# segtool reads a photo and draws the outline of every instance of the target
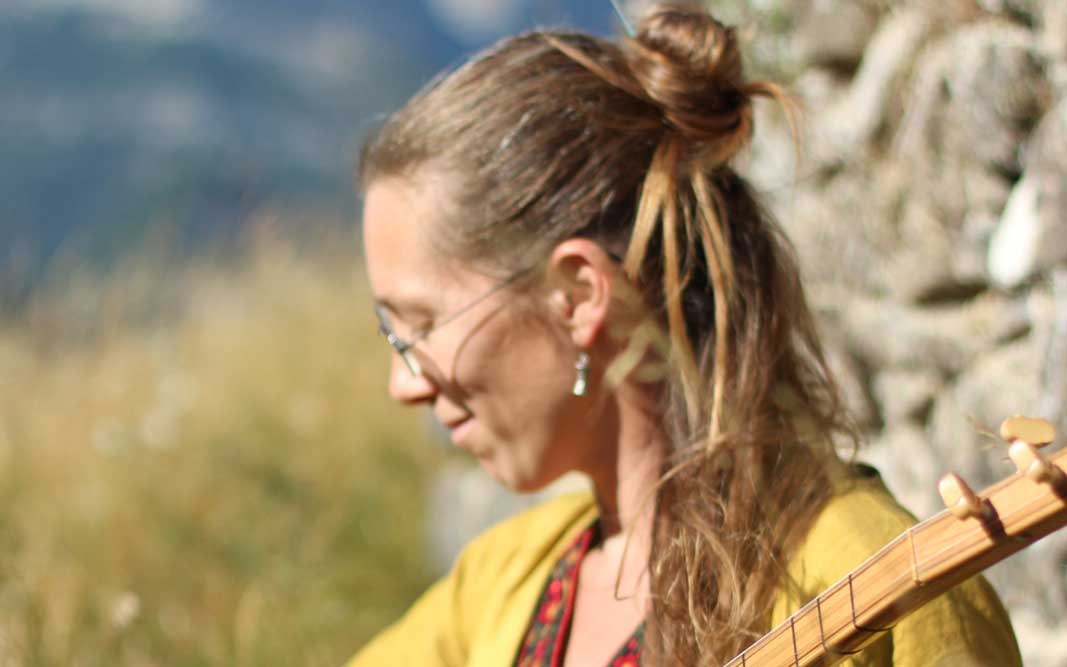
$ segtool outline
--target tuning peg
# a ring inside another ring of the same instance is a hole
[[[1054,426],[1044,419],[1027,417],[1016,415],[1003,421],[1000,427],[1000,434],[1003,439],[1010,443],[1021,441],[1038,448],[1048,445],[1055,440],[1056,434]]]
[[[1024,474],[1033,481],[1039,483],[1050,483],[1063,479],[1063,472],[1056,466],[1047,461],[1031,444],[1022,440],[1015,440],[1009,448],[1009,456],[1020,472]]]
[[[984,514],[984,508],[980,499],[960,476],[955,473],[948,473],[939,481],[938,490],[948,510],[959,519],[974,517],[979,517]]]

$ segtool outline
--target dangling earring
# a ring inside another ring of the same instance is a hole
[[[576,375],[574,384],[572,388],[572,395],[579,397],[583,396],[587,393],[590,365],[590,358],[587,352],[583,351],[579,353],[575,366]]]

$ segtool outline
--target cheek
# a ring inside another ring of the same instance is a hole
[[[500,382],[507,387],[491,400],[491,416],[493,428],[503,445],[523,468],[533,475],[554,474],[560,466],[566,466],[567,443],[571,440],[570,429],[574,398],[570,393],[570,380],[567,376],[567,369],[558,356],[546,354],[541,351],[527,349],[512,371],[506,374]],[[520,364],[524,367],[522,371],[517,370]]]
[[[472,398],[481,402],[501,432],[501,436],[518,437],[528,432],[549,430],[564,408],[573,380],[573,362],[549,332],[527,322],[513,324],[509,336],[484,336],[486,343],[477,348],[473,341],[457,359],[455,379]],[[525,331],[514,331],[525,326]]]

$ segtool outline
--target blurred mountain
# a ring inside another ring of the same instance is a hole
[[[478,45],[467,35],[442,30],[442,11],[477,10],[478,2],[458,0],[381,0],[352,2],[348,0],[89,0],[5,0],[0,6],[0,279],[6,264],[37,265],[64,245],[80,258],[105,262],[156,225],[170,225],[185,239],[215,239],[263,208],[347,221],[356,217],[350,176],[360,137],[383,114],[398,105],[438,69],[456,62]],[[514,21],[551,23],[599,20],[606,30],[608,4],[591,13],[586,3],[516,0],[524,13],[509,17]]]
[[[302,6],[298,14],[279,3],[257,2],[251,12],[234,3],[219,4],[208,15],[178,26],[149,25],[82,10],[13,13],[0,21],[0,234],[8,251],[47,255],[62,241],[73,238],[92,239],[90,250],[106,256],[149,223],[164,220],[197,234],[215,226],[237,223],[250,210],[274,203],[322,208],[341,213],[350,209],[349,163],[359,134],[369,118],[396,105],[432,68],[430,55],[408,47],[420,40],[386,38],[382,17],[374,14],[324,18]]]

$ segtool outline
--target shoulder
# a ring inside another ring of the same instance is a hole
[[[552,566],[581,530],[592,522],[596,514],[595,504],[590,492],[560,496],[505,520],[484,532],[469,543],[460,555],[449,576],[464,614],[468,619],[496,618],[519,610],[524,620],[540,591],[540,587]]]
[[[563,495],[538,505],[492,527],[470,542],[461,554],[448,578],[452,601],[450,612],[456,620],[470,656],[488,657],[482,664],[497,664],[509,659],[522,636],[550,571],[568,545],[595,519],[596,509],[591,493]]]
[[[460,555],[451,572],[427,591],[400,620],[378,636],[349,663],[349,667],[396,665],[444,666],[474,664],[502,664],[512,659],[546,575],[556,555],[579,530],[593,520],[596,509],[591,493],[579,493],[557,497],[495,525],[471,541]]]
[[[840,482],[835,493],[826,504],[813,523],[806,537],[791,560],[791,570],[794,577],[811,585],[828,586],[916,522],[914,516],[897,503],[872,468],[870,471]]]
[[[774,606],[773,623],[781,621],[805,602],[829,587],[915,523],[914,517],[899,505],[873,470],[866,474],[843,481],[813,523],[804,541],[790,560],[788,569],[790,580]],[[863,660],[843,663],[902,667],[937,665],[995,665],[1007,667],[1020,665],[1018,650],[1007,614],[994,591],[982,577],[978,575],[929,603],[900,622],[891,633],[863,652]]]

